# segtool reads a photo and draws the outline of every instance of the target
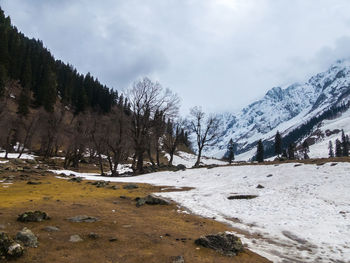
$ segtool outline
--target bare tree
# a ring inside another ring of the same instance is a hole
[[[199,166],[202,153],[203,149],[206,147],[215,145],[220,135],[221,134],[219,130],[220,126],[220,122],[217,116],[213,115],[210,115],[207,117],[200,107],[195,107],[190,110],[190,117],[188,120],[188,127],[190,131],[195,134],[198,151],[197,160],[195,164],[196,167]]]
[[[164,90],[160,84],[152,82],[149,78],[143,78],[142,80],[135,83],[131,89],[127,92],[132,112],[131,116],[132,120],[131,131],[131,135],[133,139],[135,154],[134,160],[137,161],[136,167],[133,167],[137,173],[143,173],[143,166],[144,154],[148,146],[148,139],[150,138],[151,132],[152,120],[156,112],[162,112],[165,117],[169,118],[177,114],[179,106],[179,99],[177,95],[172,93],[170,90]]]
[[[25,149],[31,147],[32,140],[38,126],[39,122],[39,115],[37,112],[33,112],[30,116],[24,117],[19,118],[19,134],[18,138],[19,142],[18,151],[19,154],[17,158],[21,157]]]
[[[163,146],[165,150],[169,155],[169,160],[168,165],[172,165],[173,159],[173,157],[176,151],[179,144],[182,143],[184,138],[183,121],[179,120],[173,123],[171,120],[168,120],[166,130],[166,132],[163,137]]]
[[[122,111],[118,109],[114,109],[111,114],[109,124],[110,128],[105,130],[109,132],[105,137],[105,142],[107,150],[106,152],[108,161],[110,167],[111,175],[114,176],[119,176],[119,173],[117,169],[119,164],[124,161],[126,161],[130,154],[130,149],[132,145],[130,139],[130,122],[127,117]]]

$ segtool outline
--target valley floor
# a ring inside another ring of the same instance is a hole
[[[159,195],[173,200],[189,211],[207,218],[213,218],[234,227],[251,250],[276,262],[349,262],[350,256],[350,163],[326,163],[312,164],[289,163],[285,164],[230,166],[211,169],[202,168],[176,172],[162,172],[135,177],[125,178],[110,178],[100,177],[90,174],[78,174],[90,180],[107,180],[115,182],[129,182],[148,183],[156,186],[187,187],[193,187],[190,191],[166,192],[160,192]],[[229,200],[228,197],[238,195],[257,195],[252,200],[238,199]]]
[[[39,238],[39,248],[28,248],[24,256],[14,262],[20,263],[35,262],[39,263],[56,262],[78,263],[82,262],[91,263],[99,262],[104,263],[173,262],[172,257],[181,255],[185,258],[185,262],[211,262],[223,263],[227,262],[246,263],[266,263],[270,261],[248,250],[234,258],[223,256],[209,249],[200,248],[194,244],[194,240],[202,235],[234,230],[233,228],[219,222],[185,213],[178,213],[178,207],[175,203],[167,206],[144,206],[137,208],[134,199],[139,196],[144,196],[153,192],[169,192],[161,187],[138,183],[139,189],[125,190],[122,183],[112,183],[106,187],[98,188],[87,181],[73,182],[56,178],[53,174],[37,169],[17,169],[13,171],[0,168],[0,231],[4,231],[13,236],[24,227],[29,227]],[[41,210],[47,212],[52,219],[43,222],[23,223],[16,221],[18,215],[29,210]],[[65,219],[79,215],[86,215],[97,217],[100,221],[93,223],[72,223]],[[79,235],[84,241],[76,243],[69,242],[70,235]],[[47,232],[44,228],[48,226],[54,226],[60,228],[59,232]],[[98,239],[92,239],[87,236],[92,232],[98,235]],[[9,161],[2,161],[0,165],[9,165]],[[29,181],[41,184],[27,184]],[[19,166],[29,166],[25,163]]]

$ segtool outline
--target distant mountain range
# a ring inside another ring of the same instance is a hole
[[[271,146],[275,135],[278,130],[283,136],[290,135],[288,140],[296,142],[300,141],[312,133],[318,123],[330,116],[335,117],[331,113],[335,111],[345,111],[347,107],[343,107],[350,101],[350,60],[341,60],[332,65],[327,71],[317,74],[304,83],[296,83],[289,86],[281,87],[275,87],[268,91],[262,99],[255,102],[244,108],[236,114],[226,113],[220,115],[223,125],[223,133],[216,147],[208,150],[206,154],[217,157],[222,157],[225,153],[228,142],[232,138],[236,145],[236,153],[239,159],[248,159],[254,156],[256,144],[259,139],[263,139],[265,147],[266,147],[271,156]]]

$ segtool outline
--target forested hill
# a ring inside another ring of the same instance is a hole
[[[118,98],[117,92],[103,85],[96,79],[89,74],[85,75],[79,74],[75,68],[58,60],[56,60],[47,48],[43,44],[41,40],[30,39],[20,32],[12,25],[9,17],[6,17],[0,6],[0,92],[3,93],[7,80],[18,80],[23,90],[21,96],[29,96],[22,101],[31,101],[30,94],[33,94],[33,100],[31,104],[36,107],[43,106],[47,112],[53,112],[56,99],[60,98],[61,102],[73,109],[75,114],[83,111],[89,107],[102,112],[109,112],[112,106],[117,102]]]

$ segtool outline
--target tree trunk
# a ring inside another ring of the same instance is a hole
[[[202,150],[201,147],[198,152],[197,160],[194,166],[197,167],[200,165],[200,162]]]
[[[160,166],[160,151],[158,147],[156,149],[156,157],[157,165]]]
[[[138,151],[137,156],[137,165],[136,170],[138,174],[142,174],[144,170],[143,169],[143,151]]]

